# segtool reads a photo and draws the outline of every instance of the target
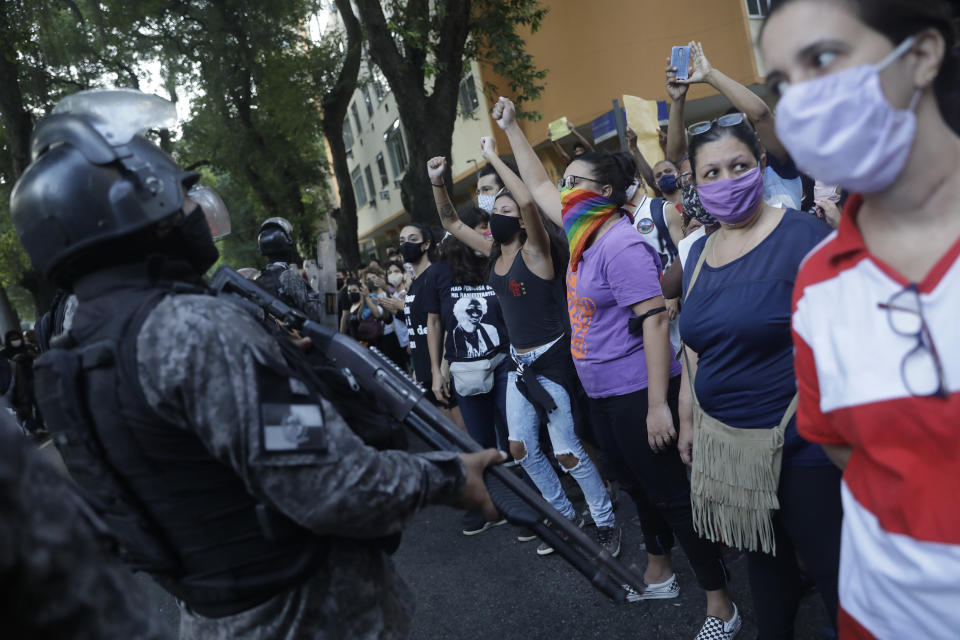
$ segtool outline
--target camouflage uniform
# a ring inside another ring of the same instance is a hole
[[[96,532],[86,516],[87,512],[65,478],[20,435],[11,420],[5,417],[0,420],[0,581],[4,586],[4,638],[69,638],[73,640],[156,639],[168,637],[149,613],[153,610],[147,597],[128,569],[106,551],[105,539]]]
[[[304,312],[308,318],[317,322],[322,322],[325,314],[325,308],[320,295],[312,289],[300,274],[297,269],[284,262],[275,262],[267,265],[261,277],[268,276],[269,272],[279,271],[279,290],[274,293],[289,305]]]
[[[300,586],[239,614],[211,620],[184,609],[181,618],[181,638],[399,638],[407,635],[413,600],[382,548],[361,541],[399,532],[419,509],[431,503],[455,504],[462,490],[466,472],[458,456],[448,452],[414,455],[399,451],[377,451],[365,445],[327,402],[321,402],[322,425],[314,423],[301,428],[306,440],[325,440],[324,450],[299,448],[294,437],[285,447],[267,432],[280,427],[268,425],[259,393],[264,373],[285,371],[280,350],[273,338],[251,317],[228,300],[197,295],[179,295],[166,297],[148,316],[137,339],[137,362],[140,383],[148,404],[167,419],[197,433],[215,458],[233,467],[254,498],[281,511],[302,526],[331,539],[329,555],[318,574]],[[292,393],[307,393],[300,380],[288,380]]]

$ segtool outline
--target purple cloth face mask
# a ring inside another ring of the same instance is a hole
[[[880,63],[855,67],[793,85],[786,90],[777,107],[775,128],[778,136],[800,169],[819,180],[861,193],[873,193],[889,187],[905,167],[916,133],[916,117],[913,111],[922,92],[917,90],[908,109],[900,111],[889,104],[881,88],[879,73],[909,50],[915,39],[911,35]]]
[[[746,221],[755,214],[762,200],[764,188],[763,175],[759,166],[748,171],[736,178],[724,179],[709,183],[697,185],[700,201],[704,209],[721,223],[728,225],[735,225]]]

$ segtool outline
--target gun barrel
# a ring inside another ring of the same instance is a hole
[[[366,348],[349,338],[313,321],[228,267],[220,267],[210,282],[215,291],[230,291],[251,300],[288,327],[300,330],[336,366],[348,372],[361,388],[374,392],[382,403],[382,409],[404,424],[430,445],[439,449],[469,452],[481,451],[479,445],[459,429],[441,412],[425,398],[423,389],[375,348]],[[544,500],[541,496],[510,470],[494,466],[486,470],[485,480],[495,505],[512,522],[529,527],[605,594],[617,602],[626,602],[626,584],[641,594],[646,587],[641,575],[634,567],[628,569]]]

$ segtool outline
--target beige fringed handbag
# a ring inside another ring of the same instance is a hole
[[[780,508],[777,493],[781,468],[785,429],[796,412],[798,396],[794,396],[778,426],[770,429],[740,429],[731,427],[703,412],[696,395],[692,372],[683,350],[693,401],[693,427],[694,431],[691,494],[694,527],[698,534],[707,539],[720,542],[736,548],[775,554],[776,550],[772,521],[772,511]],[[700,273],[713,237],[707,239],[684,296],[688,296]]]

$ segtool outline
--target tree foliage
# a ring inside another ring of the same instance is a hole
[[[425,164],[431,156],[450,154],[460,86],[465,61],[480,59],[506,78],[520,105],[541,95],[546,72],[536,68],[526,51],[522,33],[524,29],[537,30],[546,12],[535,0],[456,0],[444,3],[421,0],[357,0],[357,6],[370,54],[385,76],[395,96],[407,139],[410,163],[401,184],[403,204],[414,220],[429,223],[434,221],[432,192],[426,175]],[[496,87],[488,86],[487,91],[495,91]]]
[[[314,0],[208,0],[188,3],[150,0],[137,4],[138,15],[129,16],[131,29],[139,34],[139,48],[152,51],[163,66],[172,86],[187,86],[192,93],[191,114],[174,154],[185,165],[203,162],[249,185],[265,217],[282,216],[292,221],[303,250],[310,250],[320,214],[328,206],[325,186],[326,166],[317,93],[312,81],[310,46],[303,29],[305,18],[319,6]],[[131,3],[115,0],[110,4],[125,8]],[[246,204],[227,202],[232,208]]]
[[[11,186],[29,162],[29,139],[33,126],[64,95],[92,87],[129,86],[140,88],[159,69],[164,93],[176,102],[190,102],[189,117],[179,132],[152,132],[159,144],[184,166],[198,167],[223,196],[232,212],[234,234],[220,244],[224,260],[236,266],[259,266],[255,243],[260,220],[281,215],[294,223],[302,253],[313,253],[316,232],[328,218],[326,139],[335,162],[341,207],[335,214],[338,230],[338,249],[351,267],[358,259],[355,202],[342,139],[347,109],[357,85],[364,47],[385,76],[396,97],[411,162],[402,184],[404,204],[416,219],[433,221],[432,198],[423,168],[428,156],[449,153],[464,61],[480,59],[506,80],[519,105],[540,95],[545,72],[536,68],[523,46],[523,32],[537,29],[544,15],[536,0],[353,0],[335,0],[344,26],[317,43],[308,39],[306,24],[330,0],[4,0],[0,6],[0,281],[20,308],[19,286],[29,290],[37,311],[43,311],[53,291],[31,268],[13,232],[7,211]]]

